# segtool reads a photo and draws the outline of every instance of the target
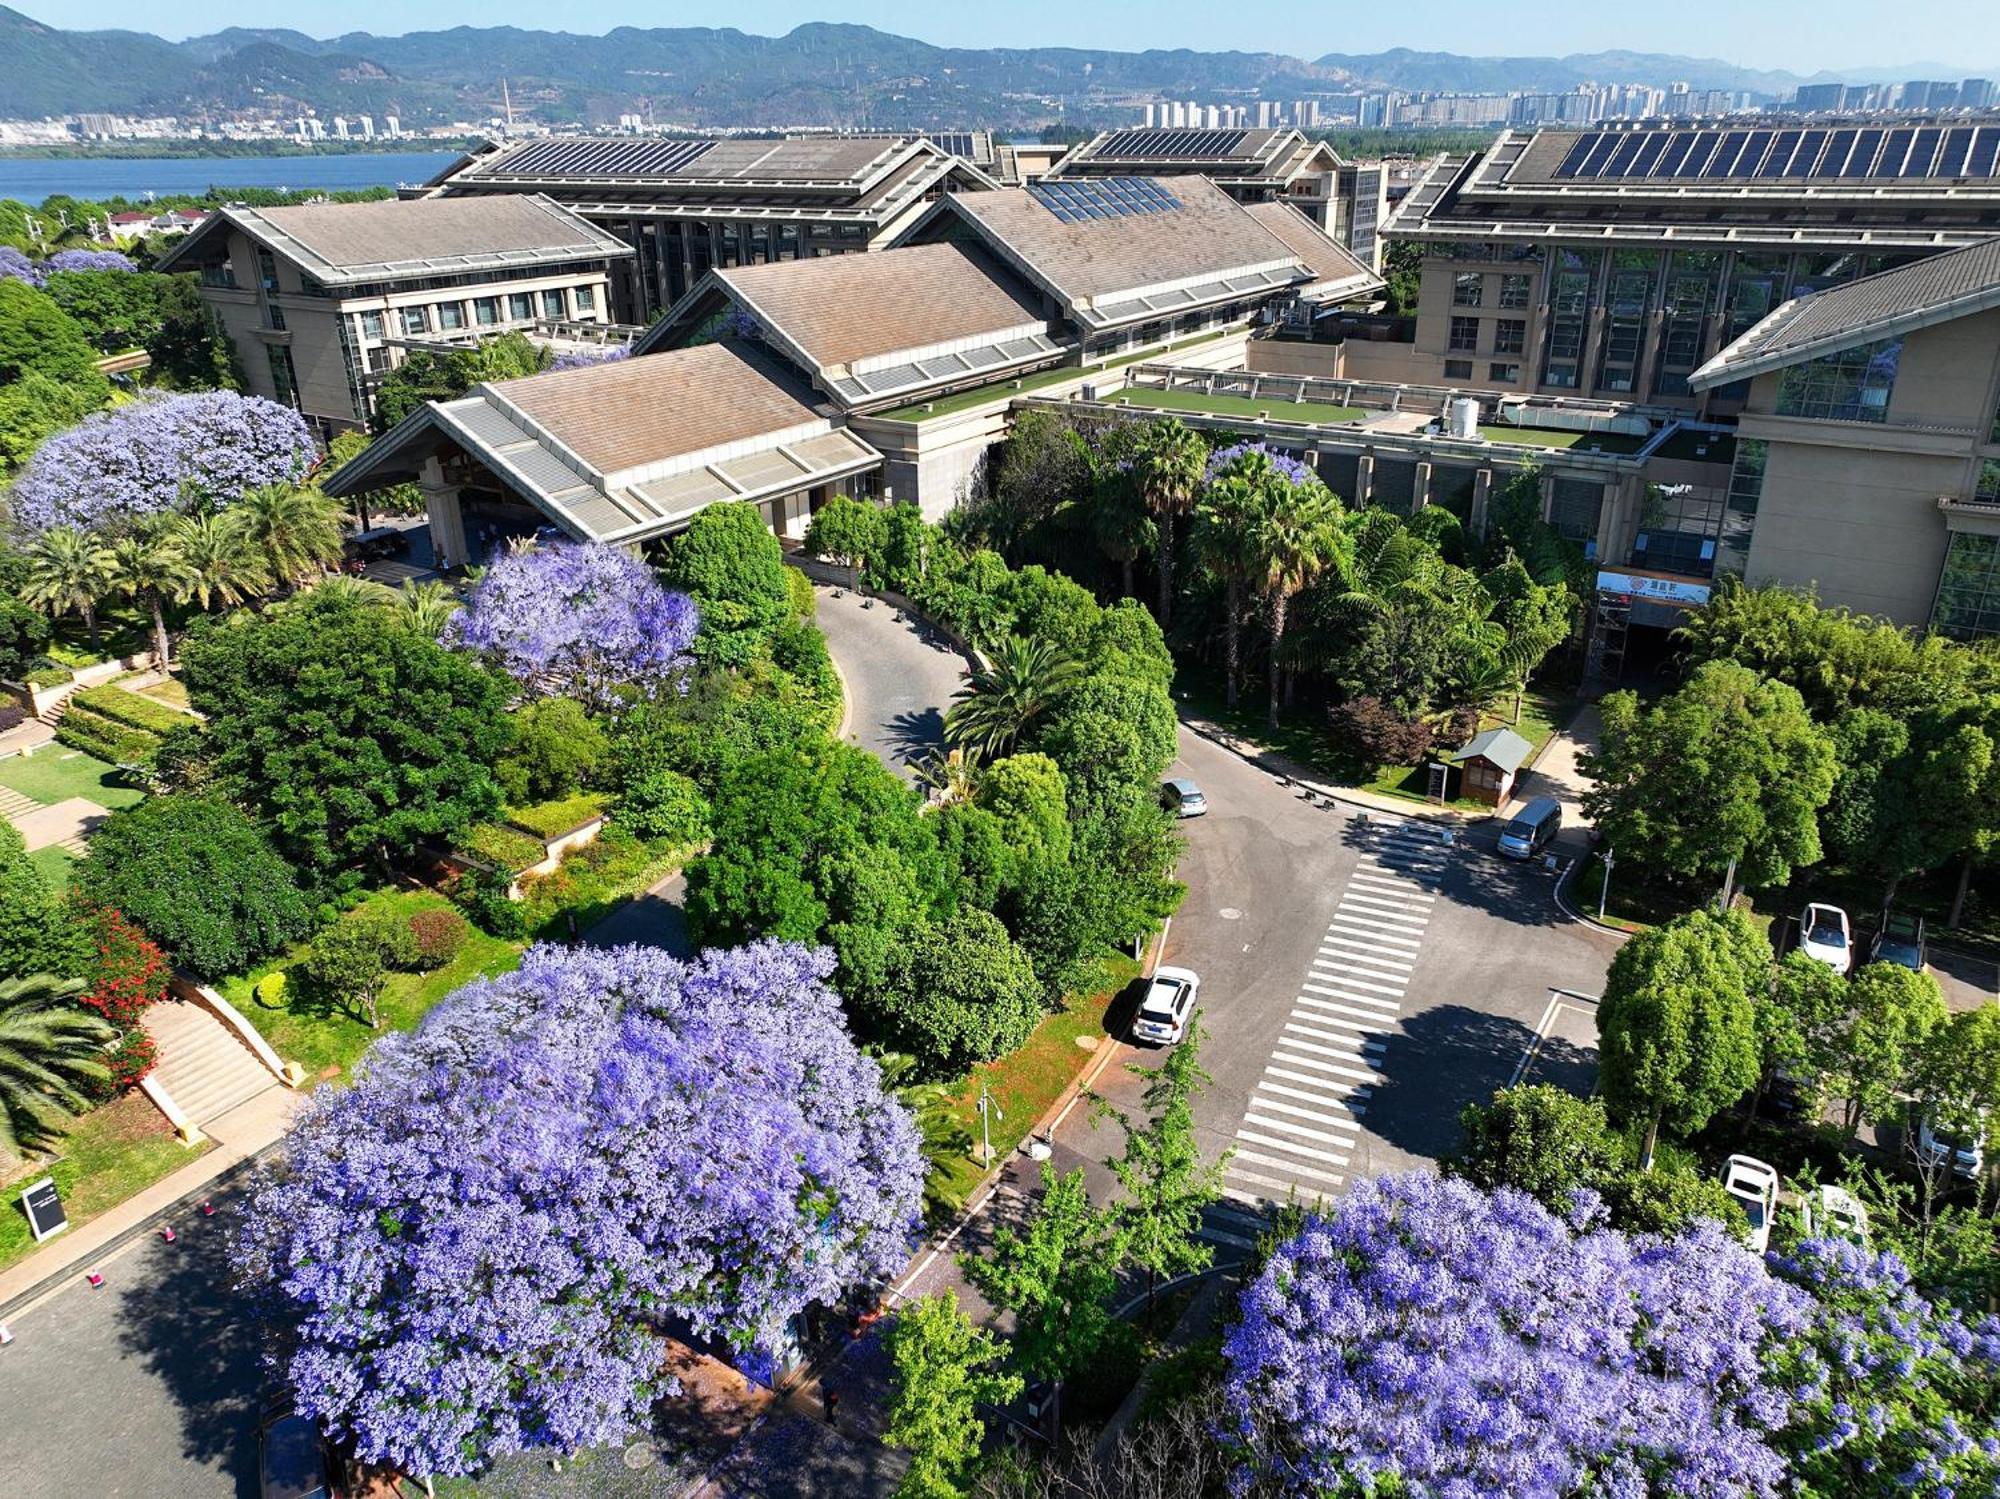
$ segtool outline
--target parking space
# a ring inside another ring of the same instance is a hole
[[[2000,996],[2000,959],[1954,947],[1947,942],[1927,938],[1924,953],[1928,970],[1937,981],[1952,1012],[1976,1009]],[[1856,967],[1868,961],[1880,924],[1872,914],[1850,913],[1853,934],[1852,945]],[[1800,932],[1799,913],[1788,913],[1772,920],[1770,936],[1775,954],[1781,960],[1798,945]]]

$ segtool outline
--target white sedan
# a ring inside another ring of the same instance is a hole
[[[1197,1001],[1200,980],[1192,970],[1162,965],[1152,976],[1132,1027],[1133,1038],[1165,1046],[1176,1044],[1184,1038]]]
[[[1773,1167],[1755,1158],[1739,1154],[1730,1156],[1725,1163],[1722,1180],[1725,1192],[1742,1207],[1749,1222],[1752,1248],[1760,1253],[1768,1248],[1779,1188],[1779,1174]]]
[[[1806,906],[1800,918],[1800,950],[1810,957],[1829,966],[1842,975],[1849,971],[1853,956],[1851,927],[1846,913],[1838,907],[1812,902]]]

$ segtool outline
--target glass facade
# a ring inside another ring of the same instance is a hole
[[[1659,363],[1654,385],[1655,395],[1688,396],[1687,375],[1701,363],[1707,316],[1716,293],[1724,257],[1720,252],[1684,251],[1673,254],[1667,276]]]
[[[1960,531],[1951,533],[1931,622],[1937,631],[1961,639],[2000,635],[2000,536]]]
[[[1707,577],[1713,574],[1726,495],[1720,490],[1689,484],[1648,486],[1632,554],[1633,564],[1685,575]]]
[[[1450,319],[1448,347],[1453,352],[1469,352],[1478,350],[1480,320],[1475,317],[1455,316]]]
[[[1550,524],[1563,538],[1583,545],[1587,556],[1595,558],[1597,533],[1605,486],[1595,481],[1558,477],[1554,480]]]
[[[1789,367],[1783,371],[1776,410],[1779,415],[1829,420],[1885,422],[1900,359],[1902,340],[1889,338]]]
[[[1623,250],[1614,253],[1606,290],[1604,335],[1597,384],[1604,391],[1630,394],[1638,389],[1638,369],[1644,345],[1660,256],[1655,251]]]
[[[1745,572],[1768,461],[1768,442],[1762,439],[1738,438],[1734,457],[1716,560],[1716,572],[1742,576]]]
[[[1526,310],[1530,305],[1530,293],[1531,279],[1528,275],[1508,274],[1501,277],[1498,307],[1504,310]]]
[[[1589,319],[1592,292],[1600,259],[1599,252],[1559,249],[1554,252],[1542,383],[1553,388],[1576,388],[1579,383],[1579,366]]]
[[[1476,308],[1483,306],[1485,277],[1479,272],[1464,272],[1455,274],[1453,282],[1453,306]]]

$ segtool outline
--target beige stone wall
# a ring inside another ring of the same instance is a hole
[[[1325,343],[1267,339],[1251,341],[1246,350],[1246,368],[1254,372],[1326,378],[1344,378],[1347,374],[1344,364],[1344,352],[1352,343]]]

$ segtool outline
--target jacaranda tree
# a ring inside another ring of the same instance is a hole
[[[573,696],[596,707],[610,706],[627,687],[651,696],[684,674],[700,617],[688,595],[666,589],[646,563],[603,544],[560,544],[508,556],[494,563],[474,590],[466,608],[447,622],[442,639],[447,645],[479,652],[535,696]]]
[[[227,507],[253,487],[298,482],[315,459],[315,447],[308,428],[296,410],[261,398],[214,390],[135,403],[93,416],[44,442],[20,473],[9,498],[17,523],[31,532],[64,525],[89,530],[153,515]]]
[[[240,1267],[294,1334],[281,1366],[302,1410],[363,1456],[424,1476],[473,1473],[496,1455],[539,1445],[565,1450],[618,1439],[646,1422],[651,1404],[670,1389],[661,1324],[733,1344],[747,1368],[763,1369],[798,1315],[901,1263],[916,1223],[923,1171],[915,1125],[846,1033],[823,951],[769,941],[684,963],[654,949],[531,949],[516,973],[472,983],[446,999],[417,1031],[377,1042],[349,1090],[319,1092],[305,1105],[280,1164],[256,1186],[237,1249]]]

